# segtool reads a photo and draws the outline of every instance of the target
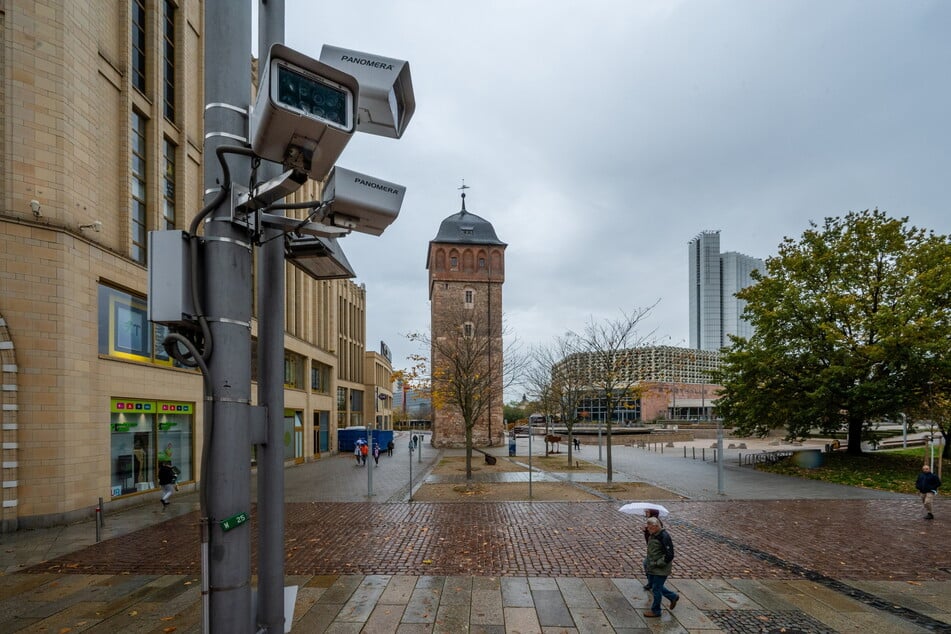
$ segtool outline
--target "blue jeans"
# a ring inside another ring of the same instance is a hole
[[[661,607],[662,597],[666,598],[671,601],[679,600],[679,595],[665,587],[667,576],[649,575],[647,577],[653,596],[653,600],[650,610],[655,614],[661,614]]]

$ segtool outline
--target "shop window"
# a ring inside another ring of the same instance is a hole
[[[149,322],[147,315],[147,303],[145,298],[112,288],[101,284],[98,290],[98,346],[99,354],[130,360],[167,365],[172,365],[172,361],[161,344],[168,333],[167,327]]]
[[[111,402],[110,420],[111,494],[115,497],[158,488],[157,474],[160,461],[169,461],[178,471],[178,482],[194,480],[193,448],[194,422],[194,403],[189,403],[113,398]]]

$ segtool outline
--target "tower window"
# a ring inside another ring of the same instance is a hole
[[[454,270],[458,269],[458,259],[455,255],[450,258],[450,270]]]
[[[478,261],[478,266],[480,270],[486,268],[486,261],[484,257],[480,257]]]

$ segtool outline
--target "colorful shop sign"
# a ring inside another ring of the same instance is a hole
[[[163,414],[185,414],[190,415],[194,413],[194,403],[157,401],[158,413]]]
[[[111,413],[130,413],[137,414],[144,413],[153,414],[157,412],[157,402],[151,401],[132,399],[111,398]]]

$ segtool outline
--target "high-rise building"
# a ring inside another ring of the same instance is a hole
[[[738,291],[752,284],[751,271],[764,268],[764,260],[735,252],[720,253],[720,231],[703,231],[688,243],[689,281],[689,344],[691,348],[703,350],[717,350],[730,345],[729,335],[748,337],[752,335],[752,326],[742,316],[746,303],[735,296]]]
[[[470,396],[482,401],[469,410],[478,412],[472,430],[473,446],[486,446],[499,439],[503,425],[502,285],[504,281],[504,252],[507,245],[499,240],[493,227],[488,221],[467,211],[463,192],[461,211],[444,219],[436,236],[430,243],[428,258],[432,350],[430,362],[434,393],[446,387],[453,380],[466,378],[478,381],[478,387],[469,389]],[[462,409],[450,400],[434,396],[432,417],[433,445],[440,447],[463,447],[466,443],[466,431]]]

